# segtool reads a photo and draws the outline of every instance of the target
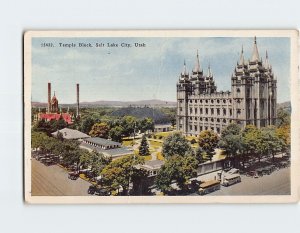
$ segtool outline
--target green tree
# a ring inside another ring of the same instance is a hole
[[[165,158],[172,157],[170,156],[177,155],[181,156],[192,155],[193,153],[193,151],[191,147],[190,143],[181,133],[177,132],[167,136],[164,141],[162,147],[162,153]]]
[[[234,123],[229,125],[221,132],[221,137],[218,144],[220,148],[224,149],[226,152],[228,158],[232,161],[234,166],[236,167],[237,166],[236,159],[241,155],[243,148],[243,142],[241,132],[241,128],[236,124]]]
[[[287,111],[282,108],[279,108],[277,111],[276,126],[278,127],[287,126],[285,125],[290,125],[290,115]]]
[[[138,122],[138,127],[141,132],[144,133],[148,131],[153,131],[154,129],[154,124],[153,119],[149,118],[144,118]]]
[[[158,188],[163,192],[165,193],[171,190],[171,184],[174,179],[181,190],[187,190],[187,185],[190,179],[196,176],[197,176],[197,171],[198,163],[197,159],[193,156],[181,156],[176,155],[169,157],[159,171],[155,179],[155,183]]]
[[[67,127],[68,125],[62,116],[62,114],[58,120],[57,119],[56,126],[56,130],[60,130]]]
[[[139,147],[139,155],[144,156],[149,155],[149,146],[145,135],[143,135],[141,141],[141,143]]]
[[[276,133],[276,128],[271,126],[270,127],[266,127],[261,129],[261,132],[259,140],[258,148],[261,155],[271,155],[274,161],[275,154],[280,151],[281,151],[283,146],[284,146],[284,142]]]
[[[86,150],[85,150],[81,152],[80,157],[80,164],[84,165],[86,167],[90,167],[92,172],[94,176],[99,176],[104,167],[109,164],[112,160],[111,157],[106,157],[103,153],[99,153],[96,151],[89,152]]]
[[[114,127],[110,129],[109,133],[109,137],[114,141],[118,142],[122,142],[122,137],[124,129],[120,126],[114,126]]]
[[[33,130],[35,132],[43,132],[47,134],[49,136],[51,136],[51,133],[55,131],[52,127],[53,126],[49,123],[51,122],[46,121],[43,119],[38,121],[33,125],[32,131]]]
[[[41,147],[44,147],[44,142],[48,139],[48,135],[47,137],[46,133],[42,132],[38,132],[32,131],[31,138],[31,148],[36,150],[37,149],[41,149]]]
[[[132,135],[137,128],[137,121],[135,117],[131,116],[124,116],[121,121],[121,124],[124,130],[124,134],[125,136],[129,136]]]
[[[92,127],[91,131],[89,133],[90,136],[95,137],[108,138],[109,127],[108,126],[106,123],[95,123]]]
[[[84,149],[80,149],[79,146],[79,142],[75,141],[65,140],[65,141],[60,143],[56,143],[56,144],[54,152],[56,154],[62,156],[63,161],[65,165],[72,165],[76,164],[78,166],[80,162],[80,157],[83,152]],[[59,142],[58,140],[55,141]]]
[[[247,125],[243,131],[242,130],[243,149],[243,153],[244,153],[249,157],[253,157],[251,156],[258,157],[259,159],[260,162],[260,152],[258,146],[259,142],[260,144],[261,135],[261,131],[258,129],[253,125]]]
[[[282,150],[281,152],[285,153],[289,153],[290,151],[291,142],[291,138],[290,125],[286,125],[276,128],[276,134],[278,138],[282,141]]]
[[[114,160],[106,166],[105,167],[101,172],[103,185],[110,188],[112,190],[118,190],[120,186],[123,188],[123,194],[126,195],[129,189],[129,185],[132,181],[134,177],[139,176],[139,175],[142,171],[138,168],[136,166],[144,163],[144,159],[139,156],[129,155]]]
[[[206,154],[211,161],[214,153],[214,149],[217,147],[219,139],[219,138],[217,134],[210,130],[204,130],[199,134],[198,141],[199,147],[203,149],[203,150]]]
[[[87,135],[90,132],[93,126],[96,122],[92,119],[94,118],[88,117],[83,120],[82,121],[81,128],[82,132],[86,133]]]
[[[199,164],[205,162],[204,157],[205,153],[204,151],[201,147],[197,147],[195,151],[195,156]]]

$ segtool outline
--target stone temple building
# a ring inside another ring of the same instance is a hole
[[[218,91],[210,65],[205,75],[200,65],[199,56],[197,51],[196,63],[194,68],[190,74],[187,70],[185,62],[183,71],[180,75],[177,85],[177,130],[181,131],[186,135],[197,136],[202,130],[212,130],[219,134],[230,123],[235,122],[243,128],[249,124],[255,125],[259,128],[275,124],[276,116],[277,94],[277,81],[273,74],[272,67],[269,62],[267,50],[264,62],[259,55],[256,38],[255,36],[252,55],[249,60],[244,59],[243,47],[238,61],[231,76],[231,91]]]

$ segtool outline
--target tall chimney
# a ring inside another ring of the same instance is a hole
[[[76,90],[77,100],[77,107],[76,116],[79,117],[79,85],[77,82],[76,86]]]
[[[50,113],[50,112],[51,108],[50,110],[51,106],[51,83],[48,83],[48,113]]]

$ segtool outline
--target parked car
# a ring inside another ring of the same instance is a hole
[[[199,187],[198,194],[200,195],[204,195],[215,191],[220,189],[220,181],[216,180],[209,180],[211,181],[207,181],[201,184],[200,185],[200,189]]]
[[[69,172],[68,174],[68,178],[72,180],[77,180],[79,177],[79,173],[77,172]]]
[[[98,185],[91,185],[90,187],[89,185],[88,192],[87,190],[88,194],[94,195],[105,196],[109,196],[111,193],[104,188]]]
[[[254,177],[252,178],[258,178],[259,177],[257,173],[257,171],[252,171],[254,170],[248,172],[247,171],[246,176]]]
[[[239,169],[233,168],[231,169],[226,173],[231,174],[239,174]]]
[[[231,174],[233,175],[225,176],[223,180],[222,185],[227,187],[233,184],[235,184],[241,182],[241,176],[238,174]]]

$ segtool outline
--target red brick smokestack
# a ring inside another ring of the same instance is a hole
[[[51,83],[48,83],[48,113],[50,113],[51,103]]]
[[[77,109],[76,116],[79,117],[79,84],[76,84],[76,88],[77,102]]]

